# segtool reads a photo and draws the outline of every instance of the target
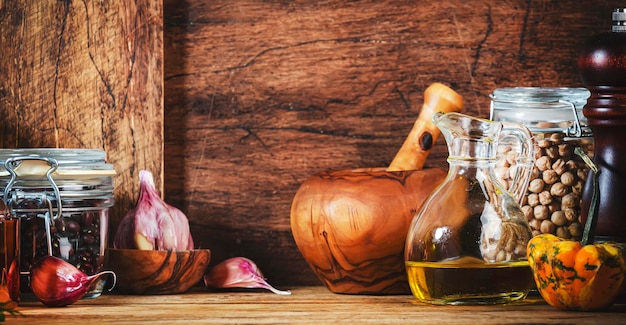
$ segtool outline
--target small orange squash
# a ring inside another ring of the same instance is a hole
[[[581,242],[565,240],[550,234],[544,234],[536,236],[529,241],[527,249],[528,258],[538,290],[546,302],[555,307],[564,310],[592,311],[607,309],[614,303],[620,293],[626,270],[626,248],[623,244],[609,242],[593,243],[593,230],[595,226],[599,201],[599,194],[598,177],[600,172],[586,156],[578,149],[577,154],[583,156],[594,172],[594,190],[588,218]]]
[[[589,311],[606,309],[612,305],[620,292],[626,268],[625,260],[626,250],[618,243],[597,243],[583,246],[580,242],[565,240],[550,234],[542,234],[531,239],[528,246],[529,261],[539,291],[546,302],[553,306],[563,310],[572,310]]]

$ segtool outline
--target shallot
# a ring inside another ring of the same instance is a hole
[[[267,283],[262,273],[254,262],[249,259],[242,257],[232,257],[218,264],[212,268],[204,275],[203,279],[206,286],[214,289],[233,288],[260,288],[269,290],[275,294],[286,295],[291,295],[290,291],[279,290]]]
[[[152,174],[146,170],[141,170],[139,174],[140,187],[139,196],[135,208],[128,211],[120,223],[115,236],[113,246],[118,249],[168,250],[192,250],[194,245],[186,215],[181,211],[163,201],[155,188]]]
[[[88,276],[73,265],[60,258],[53,256],[44,256],[31,266],[30,275],[30,283],[32,291],[36,298],[45,305],[51,307],[59,307],[69,305],[74,303],[82,298],[95,280],[99,278],[103,275],[110,274],[113,278],[113,284],[109,290],[115,286],[116,278],[115,273],[111,271],[104,271],[94,275]]]

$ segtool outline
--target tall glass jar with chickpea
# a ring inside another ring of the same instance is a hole
[[[586,88],[560,88],[513,87],[496,89],[491,95],[491,104],[490,119],[503,122],[516,122],[526,125],[534,134],[535,163],[526,194],[519,203],[533,231],[533,236],[544,233],[550,233],[562,238],[579,240],[582,234],[583,224],[580,219],[582,193],[588,172],[587,166],[574,152],[574,147],[581,147],[590,157],[593,153],[593,138],[590,130],[587,126],[582,110],[590,94]],[[496,175],[501,183],[507,188],[515,176],[515,158],[518,154],[517,148],[504,141],[498,148]]]

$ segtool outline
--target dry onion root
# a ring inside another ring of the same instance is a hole
[[[141,170],[139,174],[140,184],[140,191],[136,206],[125,214],[118,228],[115,236],[113,246],[118,249],[165,250],[179,251],[184,250],[192,250],[194,245],[186,215],[178,209],[164,202],[159,195],[154,185],[153,176],[149,171]]]

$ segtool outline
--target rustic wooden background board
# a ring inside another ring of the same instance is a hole
[[[448,0],[404,1],[231,1],[171,0],[164,3],[165,83],[165,191],[167,200],[188,212],[197,244],[213,249],[213,263],[230,256],[243,255],[256,261],[272,283],[319,283],[299,254],[290,232],[289,213],[292,198],[302,181],[319,170],[385,166],[391,161],[417,117],[425,88],[432,82],[445,82],[465,97],[467,112],[485,118],[489,113],[489,95],[495,88],[509,86],[581,86],[576,69],[577,51],[582,42],[593,33],[610,29],[610,11],[620,1],[452,1]],[[441,140],[428,160],[428,165],[446,167],[447,150]]]
[[[4,148],[27,147],[91,147],[105,149],[117,170],[116,206],[112,212],[112,231],[136,198],[138,169],[152,169],[167,201],[187,212],[197,245],[213,250],[213,263],[238,254],[256,260],[270,281],[279,284],[319,284],[296,249],[289,227],[289,207],[299,184],[319,170],[386,166],[392,159],[418,115],[424,89],[433,82],[445,82],[465,97],[467,113],[487,118],[489,110],[488,94],[500,86],[581,86],[575,67],[578,48],[589,35],[609,29],[610,10],[623,1],[456,0],[392,1],[289,1],[215,0],[94,2],[90,1],[0,1],[0,121],[0,145]],[[445,168],[446,148],[440,140],[426,164]]]
[[[163,129],[163,70],[162,1],[118,1],[108,2],[86,1],[2,1],[0,5],[0,98],[0,147],[5,148],[92,148],[106,151],[108,163],[113,163],[118,174],[114,179],[116,204],[111,212],[113,228],[135,199],[138,188],[138,174],[140,169],[152,170],[158,183],[162,183]]]

